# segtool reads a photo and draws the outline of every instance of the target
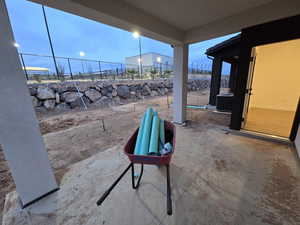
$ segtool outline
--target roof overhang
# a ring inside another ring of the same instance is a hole
[[[300,0],[249,0],[245,1],[227,0],[226,4],[216,0],[187,0],[183,1],[157,0],[152,0],[150,5],[148,0],[73,0],[29,0],[31,1],[42,4],[100,22],[106,24],[130,31],[138,31],[143,35],[161,41],[172,44],[193,43],[241,31],[241,29],[263,23],[300,14]]]
[[[214,56],[223,50],[227,48],[231,48],[240,43],[241,39],[241,34],[239,34],[231,38],[217,44],[211,47],[206,50],[205,54],[210,56]]]

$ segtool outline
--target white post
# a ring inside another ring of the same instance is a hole
[[[173,90],[173,95],[174,99],[173,108],[173,122],[180,124],[183,124],[186,120],[186,112],[187,96],[187,92],[188,70],[188,44],[183,44],[181,45],[175,45],[174,48],[174,67]]]
[[[23,72],[16,48],[14,46],[14,40],[12,30],[4,0],[0,0],[0,29],[1,33],[0,40],[0,122],[0,143],[4,150],[4,154],[10,168],[16,187],[18,193],[21,199],[23,206],[25,206],[47,194],[57,190],[58,187],[52,170],[39,128],[38,122],[34,111],[30,94],[26,84],[25,76]]]

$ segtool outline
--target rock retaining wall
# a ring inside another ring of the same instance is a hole
[[[152,97],[165,95],[173,91],[173,86],[172,79],[162,79],[164,80],[146,81],[107,81],[85,82],[67,82],[59,83],[37,84],[28,84],[33,104],[37,109],[50,110],[65,110],[78,107],[82,107],[84,101],[86,105],[98,105],[102,106],[113,105],[118,105],[123,100],[138,100],[150,96]],[[205,89],[210,87],[210,78],[205,78],[203,79],[190,79],[188,82],[188,91],[196,91]],[[228,83],[228,79],[222,79],[222,87],[226,87]]]

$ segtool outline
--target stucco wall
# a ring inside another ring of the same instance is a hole
[[[300,93],[300,39],[256,47],[256,60],[253,78],[252,93],[253,94],[250,99],[250,107],[255,107],[291,111],[295,111]]]

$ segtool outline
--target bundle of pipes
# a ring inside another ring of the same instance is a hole
[[[148,108],[143,117],[141,120],[135,147],[134,152],[135,155],[160,155],[160,152],[164,149],[165,141],[165,133],[164,120],[160,119],[157,112],[153,111],[153,109],[152,108]]]

